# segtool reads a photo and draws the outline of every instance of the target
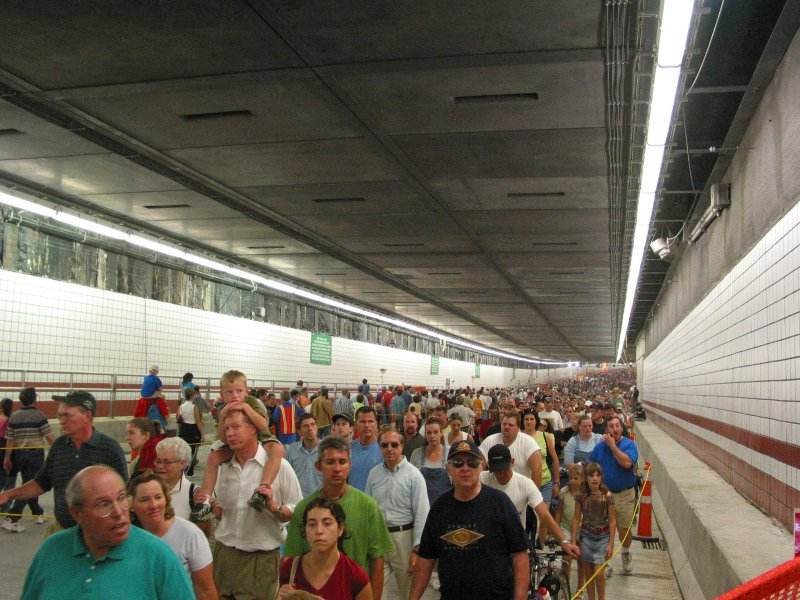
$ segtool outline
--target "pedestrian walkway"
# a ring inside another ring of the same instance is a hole
[[[633,575],[622,575],[621,556],[615,557],[612,562],[615,574],[607,580],[607,600],[682,600],[667,550],[645,549],[635,540],[632,547],[633,559]],[[3,575],[3,582],[0,586],[0,600],[17,600],[20,596],[28,566],[45,536],[47,525],[36,525],[31,517],[27,516],[22,521],[26,529],[21,533],[12,533],[0,529],[0,571]],[[201,482],[207,445],[201,448],[200,464],[191,479],[197,483]],[[397,596],[395,581],[391,578],[384,594],[384,600],[403,600]],[[52,493],[48,492],[40,498],[40,502],[48,516],[52,516]],[[436,600],[440,595],[429,586],[422,600]],[[577,589],[573,566],[572,589]],[[654,536],[661,536],[654,521]]]

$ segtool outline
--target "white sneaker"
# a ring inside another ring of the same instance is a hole
[[[438,573],[434,571],[430,579],[429,584],[431,588],[435,591],[439,591],[441,587],[441,586],[439,578]]]
[[[46,521],[43,515],[41,515],[37,517],[35,521],[35,524],[39,525],[43,525],[47,522]]]
[[[4,529],[11,532],[20,533],[25,530],[21,523],[17,522],[13,522],[9,519],[6,519],[0,526]]]
[[[632,574],[632,558],[630,552],[623,552],[622,555],[623,572],[626,574]]]
[[[611,578],[614,572],[613,567],[609,565],[609,566],[606,567],[604,572],[606,579]]]

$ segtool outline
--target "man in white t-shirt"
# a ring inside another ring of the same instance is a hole
[[[568,542],[559,526],[550,514],[548,506],[544,503],[541,493],[529,478],[524,477],[512,469],[513,461],[509,448],[500,443],[489,448],[487,462],[488,470],[480,473],[480,482],[485,485],[501,491],[508,495],[518,512],[523,527],[525,527],[526,515],[526,509],[529,505],[534,511],[539,519],[562,546],[565,551],[572,556],[578,557],[580,552],[577,546]],[[534,533],[538,528],[533,528]]]
[[[480,446],[481,451],[488,462],[488,451],[494,445],[501,443],[508,448],[513,459],[513,469],[520,474],[533,480],[537,487],[541,487],[542,461],[540,449],[536,441],[529,435],[520,431],[520,419],[518,411],[512,409],[504,412],[501,419],[501,433],[489,435]]]
[[[538,413],[540,420],[545,420],[549,422],[554,432],[563,431],[564,425],[562,417],[560,413],[554,409],[553,404],[552,396],[546,396],[544,399],[544,410]]]
[[[469,432],[471,431],[473,420],[475,414],[473,410],[465,405],[465,398],[462,394],[456,401],[456,405],[447,412],[448,423],[452,415],[456,415],[460,418],[464,428]]]

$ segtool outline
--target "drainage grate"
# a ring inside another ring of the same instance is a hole
[[[666,549],[658,538],[648,540],[642,540],[642,545],[644,549],[665,551]]]

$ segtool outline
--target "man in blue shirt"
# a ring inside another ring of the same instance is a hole
[[[70,600],[74,598],[93,600],[194,600],[195,596],[188,575],[174,551],[163,541],[139,528],[130,526],[129,498],[122,478],[111,468],[101,464],[82,469],[68,484],[66,494],[70,512],[78,525],[57,533],[46,539],[37,552],[27,574],[21,600]]]
[[[148,375],[145,376],[140,391],[141,398],[153,398],[159,390],[164,386],[161,380],[158,376],[159,370],[158,366],[154,365],[150,367]]]
[[[589,457],[590,462],[599,463],[603,470],[605,484],[612,493],[617,514],[617,525],[619,538],[622,544],[622,560],[624,573],[628,574],[632,573],[630,549],[633,536],[627,535],[633,521],[636,498],[635,490],[636,478],[635,470],[638,459],[638,450],[635,443],[622,435],[623,427],[619,416],[613,416],[605,422],[606,432]]]
[[[352,466],[349,478],[349,484],[363,492],[366,488],[366,483],[370,470],[376,465],[381,463],[383,459],[377,439],[378,431],[377,417],[374,409],[369,406],[363,406],[356,412],[356,429],[359,437],[351,443],[351,456]]]
[[[303,497],[307,497],[322,486],[322,475],[316,467],[318,459],[318,448],[320,443],[316,421],[313,415],[306,413],[298,418],[297,427],[300,433],[300,440],[286,446],[286,458],[294,470],[300,483]]]

